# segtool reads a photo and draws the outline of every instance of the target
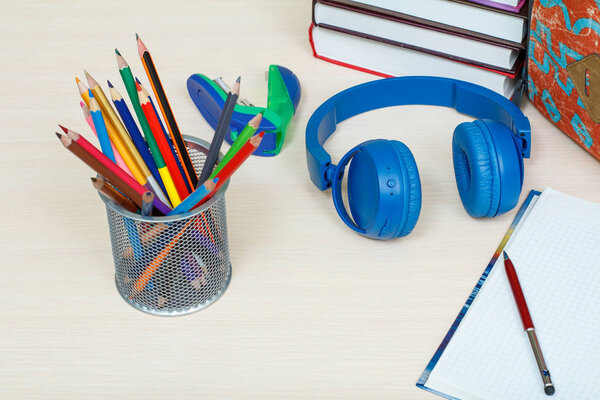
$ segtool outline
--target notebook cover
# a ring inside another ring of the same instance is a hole
[[[430,375],[449,343],[479,292],[489,275],[493,267],[496,263],[507,243],[531,202],[535,197],[541,195],[541,192],[532,190],[526,199],[523,203],[513,221],[492,257],[490,261],[469,297],[432,358],[419,379],[416,385],[420,388],[440,396],[453,400],[461,400],[456,398],[432,389],[426,386],[427,381]]]
[[[317,53],[312,36],[312,29],[316,26],[346,34],[392,45],[426,53],[427,54],[448,59],[482,69],[501,74],[513,79],[518,75],[524,65],[525,55],[525,51],[521,54],[515,63],[514,67],[510,70],[500,69],[494,66],[490,66],[482,63],[475,63],[472,61],[438,52],[394,41],[339,28],[323,24],[312,24],[309,28],[309,39],[313,52],[314,57],[339,65],[384,77],[392,77],[388,75],[328,58]]]
[[[312,23],[316,24],[314,16],[314,7],[316,3],[320,3],[348,10],[394,21],[424,27],[438,31],[480,41],[497,45],[502,47],[518,49],[527,49],[527,34],[521,43],[511,41],[456,27],[424,19],[382,8],[376,7],[350,0],[313,0],[312,7]],[[505,13],[518,16],[527,19],[527,7],[522,8],[519,14],[512,13],[473,3],[463,0],[449,0],[475,7],[490,9],[496,12]]]

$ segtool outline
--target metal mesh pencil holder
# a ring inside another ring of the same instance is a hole
[[[123,299],[136,309],[152,314],[168,316],[181,315],[197,311],[211,305],[225,292],[231,277],[231,268],[227,232],[225,200],[226,183],[216,194],[203,205],[184,214],[161,217],[146,217],[128,211],[101,195],[106,207],[114,261],[116,286]],[[193,165],[199,174],[202,169],[209,143],[196,138],[184,136]]]

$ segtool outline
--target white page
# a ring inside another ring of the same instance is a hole
[[[599,398],[597,383],[600,378],[600,206],[547,188],[512,236],[505,248],[516,268],[556,390],[553,399],[590,400]],[[547,400],[534,356],[519,316],[503,266],[503,258],[500,257],[425,384],[426,387],[463,400],[478,399]]]
[[[485,9],[445,0],[353,0],[357,2],[414,16],[424,19],[462,28],[515,42],[521,42],[526,33],[526,20],[514,16]]]

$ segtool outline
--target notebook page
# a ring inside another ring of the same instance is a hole
[[[516,268],[556,390],[553,399],[590,400],[599,398],[597,384],[600,380],[600,205],[566,195],[551,189],[546,189],[507,243],[506,249]],[[465,400],[476,399],[499,400],[547,400],[537,366],[526,334],[523,329],[504,269],[502,256],[500,257],[426,382],[425,386],[454,398]]]

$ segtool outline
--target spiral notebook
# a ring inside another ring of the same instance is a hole
[[[600,379],[600,205],[561,193],[547,188],[543,193],[531,192],[469,298],[418,382],[417,386],[449,399],[524,400],[594,400],[600,398],[598,386]],[[539,340],[556,389],[555,396],[546,397],[532,350],[522,326],[500,256],[502,249],[506,249],[514,263],[533,318]]]

